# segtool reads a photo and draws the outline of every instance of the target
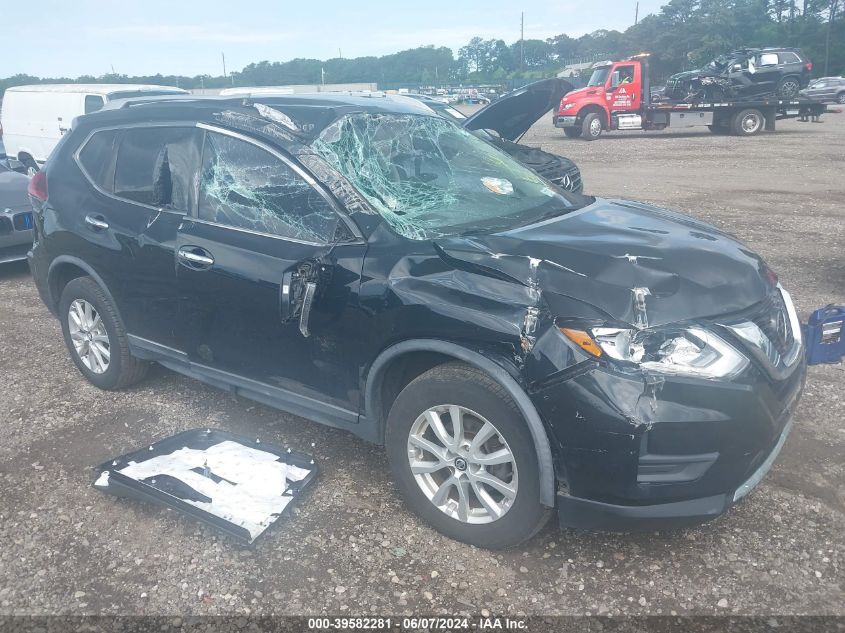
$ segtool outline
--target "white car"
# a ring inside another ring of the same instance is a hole
[[[70,128],[75,117],[102,109],[107,102],[119,99],[172,94],[188,94],[185,90],[165,86],[130,84],[41,84],[11,87],[5,90],[0,116],[6,153],[13,167],[23,167],[30,175],[38,171],[60,139]]]

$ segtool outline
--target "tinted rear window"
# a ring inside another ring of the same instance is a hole
[[[201,131],[193,127],[155,127],[151,128],[131,128],[124,131],[117,157],[114,182],[114,195],[137,202],[187,212],[191,211],[193,198],[192,191],[194,178],[199,169],[202,135]]]
[[[800,63],[801,61],[800,57],[796,53],[787,51],[788,52],[784,52],[778,53],[780,63],[786,64],[787,63]]]
[[[114,161],[116,150],[116,144],[119,134],[119,130],[107,130],[94,133],[82,149],[79,155],[79,159],[86,174],[97,186],[108,192],[112,192],[114,183]]]

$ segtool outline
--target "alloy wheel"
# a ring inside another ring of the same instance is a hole
[[[800,87],[797,81],[788,79],[781,84],[780,95],[783,97],[790,98],[796,95],[799,91]]]
[[[845,93],[843,93],[839,95],[837,101],[840,104],[845,104]]]
[[[601,129],[602,125],[600,120],[597,118],[590,121],[590,134],[593,136],[597,136],[601,133]]]
[[[85,367],[95,374],[101,374],[108,370],[110,359],[110,342],[106,328],[99,314],[92,304],[83,299],[76,299],[71,304],[68,311],[68,322],[70,337],[77,355]]]
[[[756,133],[762,124],[760,116],[755,113],[750,113],[744,116],[741,123],[744,133],[751,134]]]
[[[440,405],[428,409],[419,416],[411,427],[407,444],[407,451],[410,469],[417,484],[428,499],[445,514],[463,523],[478,524],[490,523],[502,517],[513,506],[518,490],[518,475],[515,457],[504,437],[494,425],[476,412],[458,405]]]

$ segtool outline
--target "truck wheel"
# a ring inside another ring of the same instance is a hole
[[[408,506],[436,529],[451,538],[480,547],[495,549],[515,546],[528,540],[543,526],[550,513],[540,502],[539,467],[531,434],[516,406],[501,385],[478,369],[456,362],[435,367],[413,380],[399,395],[391,407],[387,420],[385,445],[395,481]]]
[[[757,134],[764,128],[765,118],[760,110],[754,109],[746,109],[740,111],[734,116],[731,127],[735,135],[744,136],[751,136]]]
[[[585,140],[590,141],[597,139],[602,133],[602,122],[599,114],[594,112],[586,115],[582,124],[582,133],[581,135]]]
[[[800,82],[798,78],[790,76],[781,79],[777,87],[777,95],[782,98],[787,99],[791,99],[798,95],[800,88]]]
[[[582,128],[578,127],[566,127],[568,128],[563,128],[565,136],[569,138],[579,138],[582,134]]]

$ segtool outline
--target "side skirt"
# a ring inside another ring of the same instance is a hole
[[[358,412],[322,402],[313,398],[228,372],[190,361],[185,352],[130,334],[128,338],[131,353],[138,358],[156,362],[171,370],[234,394],[266,405],[325,425],[349,431],[367,441],[379,443],[376,425],[362,418],[363,424],[359,424],[359,416]]]

